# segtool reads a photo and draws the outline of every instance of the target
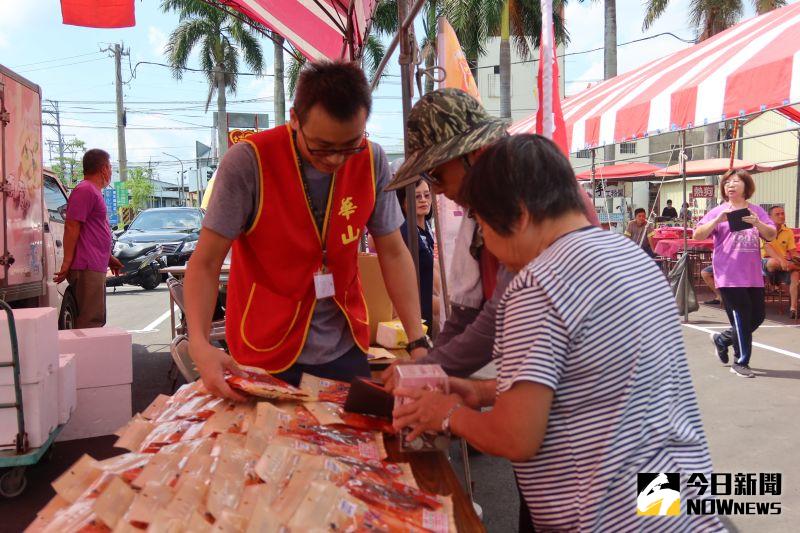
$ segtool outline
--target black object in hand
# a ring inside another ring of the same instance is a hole
[[[357,377],[352,382],[344,407],[345,411],[383,417],[391,419],[394,403],[394,399],[393,395],[386,391],[379,382],[365,378]]]
[[[745,217],[751,214],[749,208],[745,208],[728,212],[727,217],[731,231],[740,231],[752,228],[753,225],[742,220]]]

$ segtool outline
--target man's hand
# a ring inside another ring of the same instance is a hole
[[[233,358],[222,350],[214,347],[204,340],[189,345],[190,355],[200,375],[204,385],[209,392],[217,396],[238,402],[246,402],[246,397],[233,390],[224,379],[224,371],[228,370],[235,374],[240,374],[238,366]]]
[[[123,266],[121,262],[117,258],[112,255],[110,257],[108,266],[114,276],[119,276],[121,270]]]
[[[71,265],[72,261],[65,258],[62,263],[61,267],[59,271],[55,273],[53,280],[56,284],[60,283],[66,279]]]
[[[790,263],[785,259],[780,259],[779,261],[780,267],[782,271],[789,271],[790,267]]]
[[[418,359],[423,357],[428,354],[428,349],[424,347],[419,347],[409,352],[412,361],[416,361]]]
[[[439,392],[425,391],[420,389],[399,388],[393,393],[397,397],[402,397],[413,400],[411,402],[396,406],[393,411],[393,426],[398,430],[410,426],[413,430],[405,440],[412,441],[426,431],[440,432],[442,428],[442,423],[444,419],[454,406],[463,403],[460,397],[455,394],[445,395]]]
[[[473,380],[452,377],[448,377],[450,392],[456,394],[457,394],[465,405],[474,409],[480,409],[481,405],[480,394],[477,388],[477,383]]]

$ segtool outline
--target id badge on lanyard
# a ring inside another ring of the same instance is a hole
[[[314,282],[316,297],[319,300],[330,298],[335,295],[335,287],[333,274],[327,267],[325,244],[323,244],[323,258],[322,265],[318,271],[314,275]]]

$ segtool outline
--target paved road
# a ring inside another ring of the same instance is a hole
[[[800,323],[769,319],[754,337],[761,346],[755,346],[751,364],[758,377],[751,380],[736,377],[715,358],[707,334],[727,327],[727,321],[721,309],[701,305],[701,311],[691,314],[691,322],[683,327],[684,340],[716,471],[735,473],[779,472],[783,474],[782,512],[780,516],[752,517],[733,517],[728,523],[730,530],[761,532],[792,532],[800,529],[800,426],[797,421],[800,402]],[[138,391],[134,409],[140,409],[158,392],[167,386],[165,371],[168,367],[169,319],[167,314],[168,296],[166,286],[162,285],[153,292],[135,288],[124,288],[108,295],[109,324],[125,328],[133,333],[135,367],[134,386]],[[510,468],[504,461],[479,455],[472,460],[472,470],[476,488],[476,499],[483,508],[485,521],[490,531],[511,531],[517,521],[517,495]],[[460,472],[460,457],[454,452],[456,468]]]

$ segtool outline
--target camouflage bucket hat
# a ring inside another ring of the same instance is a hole
[[[419,174],[458,157],[495,142],[507,134],[508,121],[490,116],[483,108],[479,102],[465,92],[458,89],[447,88],[434,91],[423,96],[413,107],[407,120],[406,139],[409,155],[403,164],[398,170],[386,190],[398,189],[416,181]]]

